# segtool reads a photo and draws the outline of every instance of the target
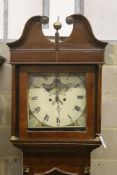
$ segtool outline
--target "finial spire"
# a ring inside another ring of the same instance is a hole
[[[59,15],[57,18],[57,21],[53,24],[54,28],[58,31],[60,28],[61,30],[62,25],[59,21]]]

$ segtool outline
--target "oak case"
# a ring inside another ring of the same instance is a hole
[[[78,175],[90,174],[90,154],[93,149],[97,148],[101,144],[96,135],[101,132],[101,82],[102,66],[104,62],[104,49],[107,43],[102,42],[96,39],[93,34],[88,20],[83,15],[73,15],[67,18],[67,23],[73,23],[73,29],[72,33],[68,39],[61,43],[59,43],[57,38],[55,43],[50,42],[42,33],[42,23],[46,23],[47,17],[36,16],[30,19],[25,26],[22,37],[16,42],[8,44],[11,52],[11,62],[13,70],[12,87],[12,135],[11,139],[12,143],[23,151],[23,160],[24,174],[34,175],[41,174],[80,174]],[[86,88],[86,127],[84,131],[78,129],[78,127],[72,128],[67,127],[67,130],[64,126],[59,128],[55,127],[49,129],[37,128],[33,130],[28,128],[27,96],[28,82],[28,77],[30,73],[41,73],[39,72],[54,73],[84,73],[86,80],[85,84]],[[58,37],[58,32],[56,36]]]

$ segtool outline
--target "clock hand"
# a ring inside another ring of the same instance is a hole
[[[54,100],[52,103],[53,105],[57,102],[63,105],[63,102],[62,101],[58,99],[59,100]]]
[[[59,105],[59,90],[60,80],[58,79],[59,75],[60,74],[56,74],[55,77],[55,84],[56,92],[55,101],[57,104],[57,108],[56,108],[58,112],[59,118],[56,119],[59,121],[60,121],[60,111],[61,109]]]

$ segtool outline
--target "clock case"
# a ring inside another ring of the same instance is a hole
[[[10,47],[11,58],[10,62],[12,66],[12,122],[11,141],[13,145],[19,148],[23,151],[23,173],[31,175],[48,174],[77,174],[79,175],[90,174],[90,152],[102,144],[97,136],[101,131],[101,100],[102,66],[104,62],[104,50],[107,43],[97,40],[94,36],[90,25],[88,21],[84,16],[75,14],[66,18],[67,24],[73,24],[73,29],[70,37],[59,43],[59,35],[57,30],[55,37],[55,43],[48,40],[44,35],[42,31],[42,24],[48,23],[48,18],[44,16],[36,16],[31,18],[26,24],[22,35],[20,39],[12,43],[8,43],[9,49]],[[28,118],[27,115],[27,88],[28,74],[37,72],[50,72],[55,73],[62,72],[66,73],[73,72],[80,72],[86,74],[86,104],[87,106],[86,131],[68,130],[62,129],[58,131],[55,127],[52,131],[44,130],[38,130],[34,131],[28,130],[27,123]]]

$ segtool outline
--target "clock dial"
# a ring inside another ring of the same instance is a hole
[[[38,75],[32,75],[29,87],[28,97],[29,117],[29,126],[32,127],[31,122],[36,123],[37,123],[37,119],[40,122],[42,127],[70,127],[79,126],[80,128],[80,123],[78,123],[78,120],[84,115],[86,107],[86,96],[85,81],[85,77],[84,75],[74,74],[68,74],[62,73],[58,74],[54,73],[45,74],[43,75],[42,73]],[[31,115],[32,116],[33,115],[36,120],[35,122],[34,122],[30,116]],[[38,125],[34,126],[38,128]]]

